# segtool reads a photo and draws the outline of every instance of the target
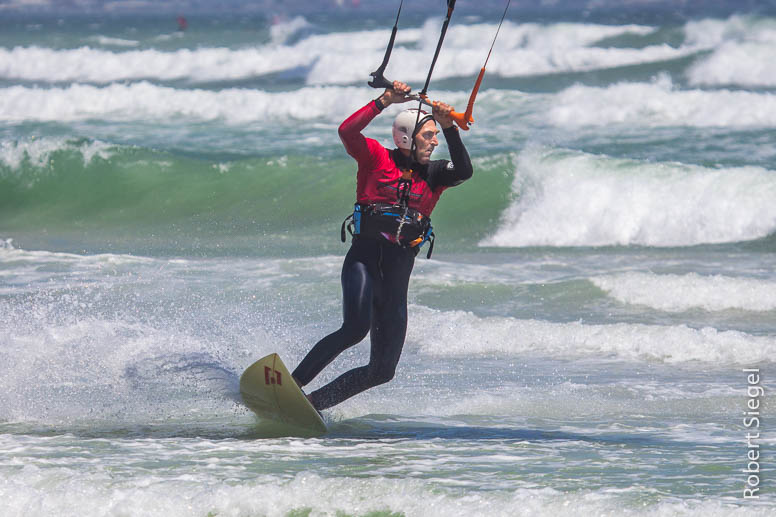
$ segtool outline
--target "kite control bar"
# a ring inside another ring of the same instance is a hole
[[[375,71],[370,74],[372,78],[368,83],[369,86],[380,89],[393,89],[393,82],[385,78],[384,73],[390,58],[395,41],[399,19],[403,3],[403,0],[401,0],[395,21],[382,63]],[[434,67],[441,49],[450,19],[454,9],[456,0],[447,0],[447,14],[442,27],[441,32],[428,74],[423,89],[419,95],[408,97],[418,101],[422,104],[433,106],[432,102],[428,101],[426,94]],[[451,115],[456,123],[463,129],[468,129],[468,123],[473,121],[470,113],[467,118],[464,114],[452,112]]]
[[[509,7],[512,0],[508,0],[489,51],[484,64],[479,73],[468,101],[466,111],[462,113],[451,111],[450,115],[455,123],[463,130],[469,130],[469,124],[474,122],[472,114],[475,100],[484,76],[487,64]],[[388,46],[382,63],[377,70],[371,73],[372,80],[368,82],[369,86],[376,88],[393,89],[393,83],[384,77],[384,72],[389,60],[395,40],[399,17],[403,3],[401,0],[395,23],[393,27]],[[429,101],[426,94],[434,67],[455,5],[455,0],[448,0],[448,11],[442,27],[441,33],[423,90],[419,93],[408,96],[411,100],[416,100],[420,103],[433,107],[436,101]]]
[[[472,91],[469,98],[466,110],[464,113],[451,112],[452,118],[461,129],[465,130],[469,129],[468,124],[475,122],[472,116],[474,103],[485,73],[487,64],[493,49],[496,40],[510,4],[512,0],[508,0],[506,6],[487,56],[484,64],[479,73]],[[425,96],[421,94],[419,96],[425,100]],[[426,101],[426,105],[434,105]]]
[[[473,119],[471,115],[471,110],[467,108],[467,113],[462,113],[451,111],[450,115],[454,122],[463,130],[468,130],[469,128],[468,124],[472,123]],[[407,98],[418,101],[422,104],[424,104],[433,108],[438,101],[430,101],[426,96],[422,96],[419,94],[412,94],[407,96]],[[470,103],[470,108],[474,104]]]

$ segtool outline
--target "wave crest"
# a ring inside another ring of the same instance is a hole
[[[497,232],[480,244],[487,246],[519,247],[526,246],[606,246],[613,245],[688,246],[709,243],[739,242],[763,238],[776,231],[776,206],[771,202],[776,195],[776,173],[759,167],[745,167],[714,169],[677,163],[651,163],[549,148],[531,147],[520,154],[513,184],[515,199],[505,213]]]

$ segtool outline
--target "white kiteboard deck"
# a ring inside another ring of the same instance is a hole
[[[257,361],[245,370],[240,379],[240,392],[244,403],[262,419],[274,421],[282,434],[289,436],[314,437],[327,433],[327,427],[319,414],[296,383],[278,355],[273,353]]]

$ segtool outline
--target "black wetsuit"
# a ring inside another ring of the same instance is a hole
[[[371,346],[369,365],[350,370],[320,389],[309,394],[317,410],[331,407],[363,391],[392,379],[403,348],[407,326],[407,289],[418,248],[403,247],[382,238],[356,235],[342,267],[341,279],[343,295],[343,323],[341,328],[319,341],[293,372],[293,376],[301,386],[307,385],[332,361],[346,349],[360,342],[370,332]],[[453,160],[434,160],[424,166],[409,160],[396,150],[389,152],[374,141],[361,141],[360,125],[349,129],[350,135],[343,135],[342,129],[361,116],[360,124],[365,125],[378,111],[368,104],[341,126],[340,134],[348,150],[359,162],[359,175],[363,174],[367,182],[382,174],[400,174],[399,169],[411,168],[415,171],[414,180],[418,191],[426,193],[425,199],[434,198],[430,208],[444,189],[461,183],[472,176],[473,171],[470,159],[455,127],[443,130]],[[379,152],[382,157],[381,165],[376,167],[368,156],[369,152]],[[382,169],[389,162],[394,171]],[[373,168],[361,168],[364,163]],[[367,109],[372,109],[372,113],[365,115]],[[358,135],[351,134],[357,129]]]
[[[414,249],[401,247],[384,240],[355,237],[344,262],[341,275],[343,295],[343,324],[341,328],[318,342],[292,374],[303,385],[307,384],[344,350],[360,342],[371,331],[371,348],[369,364],[349,371],[322,388],[311,393],[312,403],[319,410],[331,407],[362,391],[392,379],[403,348],[407,325],[407,289],[416,253]]]

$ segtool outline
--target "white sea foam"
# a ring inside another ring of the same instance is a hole
[[[710,48],[729,41],[755,41],[776,43],[776,19],[751,15],[744,15],[736,14],[724,19],[707,19],[688,21],[683,28],[685,36],[685,43],[690,45]]]
[[[22,163],[28,162],[35,166],[41,167],[47,164],[51,157],[52,153],[63,150],[76,151],[81,154],[84,164],[89,164],[94,158],[109,159],[112,153],[112,145],[96,140],[85,142],[81,142],[66,138],[46,137],[19,141],[0,141],[0,168],[4,165],[13,170],[18,170]],[[0,106],[4,103],[0,100]]]
[[[564,22],[549,24],[526,23],[519,24],[506,20],[500,29],[495,49],[506,51],[522,48],[547,49],[545,48],[567,49],[594,45],[607,38],[626,35],[644,36],[652,33],[657,29],[649,26],[631,24],[613,25],[571,23]],[[482,45],[483,39],[488,43],[487,35],[492,34],[495,26],[491,24],[473,24],[471,25],[456,25],[446,36],[445,43],[449,42],[456,48],[469,48],[476,45]],[[426,34],[432,49],[436,42],[436,36],[429,30]],[[426,25],[426,29],[433,29],[433,24]]]
[[[753,278],[734,277],[719,275],[706,276],[693,273],[682,275],[630,272],[591,278],[593,283],[612,297],[624,303],[642,305],[663,311],[680,312],[695,309],[714,311],[733,309],[749,311],[776,311],[776,282]]]
[[[300,70],[309,84],[346,84],[363,81],[382,57],[389,33],[387,29],[311,35],[289,45],[288,39],[311,26],[302,16],[272,26],[269,45],[250,48],[204,48],[163,51],[151,49],[114,52],[86,47],[59,50],[34,47],[0,48],[0,76],[9,79],[106,83],[123,80],[185,80],[194,82],[244,79],[278,72]],[[704,20],[688,22],[684,27],[685,41],[677,47],[666,44],[631,47],[597,45],[607,38],[625,35],[645,36],[655,31],[654,27],[638,25],[609,25],[566,23],[545,24],[505,22],[500,32],[493,58],[489,63],[489,74],[510,77],[565,72],[577,72],[666,61],[693,55],[711,49],[713,54],[698,61],[688,74],[694,84],[748,84],[771,85],[776,80],[768,65],[776,37],[776,21],[735,16],[725,20]],[[496,24],[451,25],[435,73],[436,78],[473,75],[479,72]],[[403,28],[398,32],[395,53],[386,75],[396,76],[395,62],[402,62],[401,77],[414,83],[423,79],[441,20],[433,18],[419,28]],[[134,46],[136,41],[98,36],[98,43],[105,46]]]
[[[152,49],[115,52],[87,47],[59,50],[37,47],[0,48],[0,76],[11,79],[105,83],[123,80],[186,80],[194,82],[243,79],[278,72],[302,69],[309,84],[345,84],[362,81],[382,58],[389,32],[385,30],[359,31],[312,35],[290,45],[285,44],[288,38],[309,25],[302,17],[271,28],[273,43],[260,47],[238,49],[220,48],[205,48],[162,51]],[[564,23],[544,25],[505,23],[499,35],[498,54],[488,65],[491,75],[516,76],[599,69],[674,59],[699,51],[695,46],[676,48],[663,44],[639,48],[597,47],[595,42],[609,37],[627,34],[645,35],[653,31],[651,27],[633,25],[615,26]],[[446,52],[440,54],[435,78],[475,75],[481,67],[495,24],[451,26],[446,39]],[[429,53],[435,48],[439,20],[431,19],[422,28],[404,28],[398,32],[393,59],[385,75],[393,78],[395,62],[401,62],[402,77],[409,81],[421,81],[425,76]],[[120,44],[101,40],[101,44]]]
[[[776,42],[763,43],[759,42],[744,42],[740,43],[728,42],[719,47],[709,56],[693,64],[687,71],[687,76],[690,83],[694,85],[739,85],[749,87],[776,87],[776,72],[771,64],[773,56],[776,52]]]
[[[87,47],[63,50],[35,47],[0,48],[0,76],[5,78],[40,81],[109,83],[114,81],[148,79],[205,81],[242,79],[310,65],[315,59],[315,55],[309,55],[292,48],[279,47],[237,49],[219,48],[184,49],[168,52],[151,49],[115,52]]]
[[[70,516],[83,515],[161,516],[172,517],[196,514],[284,516],[289,515],[405,515],[409,517],[447,517],[454,515],[509,517],[534,516],[613,515],[655,517],[675,516],[694,517],[764,517],[772,513],[769,508],[752,505],[731,506],[732,500],[710,499],[687,501],[666,500],[648,505],[634,502],[645,497],[641,489],[612,489],[563,492],[550,488],[539,488],[524,481],[513,480],[514,488],[498,490],[472,490],[465,485],[443,490],[438,486],[439,480],[389,476],[351,477],[323,477],[306,471],[288,479],[253,474],[252,479],[243,479],[248,463],[220,466],[216,457],[209,464],[192,455],[185,472],[164,465],[152,471],[146,465],[153,465],[154,453],[164,449],[163,445],[148,453],[145,465],[136,469],[146,475],[127,475],[120,463],[110,469],[92,464],[73,469],[69,465],[80,460],[80,448],[73,448],[61,466],[12,465],[13,477],[4,478],[1,490],[7,517],[16,517],[30,514]],[[233,454],[249,458],[256,454],[238,449],[222,451],[221,455]],[[212,458],[216,444],[209,442],[201,454]],[[291,445],[311,451],[317,447],[313,441]],[[282,447],[279,452],[285,454],[289,447]],[[216,474],[228,477],[228,483]]]
[[[563,127],[624,125],[637,127],[642,126],[739,127],[776,127],[776,94],[724,90],[706,91],[697,89],[682,90],[675,87],[668,75],[661,75],[650,83],[620,83],[605,87],[595,87],[576,85],[563,90],[554,97],[547,117],[554,125]]]
[[[50,295],[39,290],[29,295],[38,302],[24,307],[1,304],[4,312],[0,322],[3,328],[12,329],[4,338],[2,374],[0,380],[0,420],[11,421],[81,422],[91,420],[111,420],[119,422],[156,417],[160,411],[169,415],[187,414],[195,403],[198,411],[219,413],[228,412],[232,405],[229,397],[236,397],[236,378],[229,370],[231,360],[224,361],[227,350],[215,351],[208,342],[182,329],[157,328],[153,325],[118,319],[91,317],[85,315],[98,308],[96,299],[77,294],[76,289],[86,293],[98,288],[91,282],[71,277],[67,288]]]
[[[222,121],[228,124],[248,124],[270,120],[280,124],[298,120],[322,120],[335,125],[363,104],[363,88],[342,86],[312,86],[284,92],[272,92],[243,88],[230,88],[218,90],[172,88],[143,81],[137,83],[100,86],[83,84],[46,88],[16,86],[0,89],[0,120],[13,123],[25,121],[75,121],[96,119],[114,121]],[[544,125],[548,122],[557,127],[574,129],[583,126],[604,127],[616,124],[631,127],[776,127],[776,94],[766,92],[683,90],[677,88],[668,76],[662,75],[648,83],[620,83],[605,87],[572,86],[556,94],[527,94],[522,92],[487,89],[480,92],[474,118],[480,123],[496,114],[505,117],[504,123],[512,124],[513,117],[520,116],[529,124]],[[436,91],[434,95],[462,108],[468,96],[466,91]],[[498,126],[500,122],[494,119],[489,125]],[[488,128],[488,124],[475,127]]]
[[[101,87],[90,85],[73,85],[63,88],[44,89],[15,86],[0,90],[0,119],[10,122],[32,121],[74,121],[94,119],[120,121],[181,121],[222,121],[232,124],[242,124],[260,121],[310,120],[320,118],[334,122],[340,121],[363,103],[362,89],[337,87],[309,87],[289,92],[275,93],[245,89],[226,89],[218,91],[193,89],[183,90],[140,82],[131,84],[117,84]]]
[[[302,16],[297,16],[289,20],[279,20],[270,27],[270,38],[273,44],[278,45],[286,43],[290,38],[301,31],[313,26]]]
[[[597,70],[676,59],[695,52],[695,49],[677,49],[664,44],[641,49],[585,47],[571,49],[561,48],[531,49],[516,49],[504,54],[500,59],[493,58],[488,64],[488,73],[495,76],[514,77]],[[440,55],[438,62],[439,74],[435,74],[435,78],[476,75],[482,65],[482,49],[462,49]],[[422,79],[421,69],[407,77],[410,82]],[[402,59],[411,59],[410,55],[403,55]]]
[[[409,324],[408,341],[417,343],[422,353],[441,356],[495,353],[511,355],[528,354],[539,357],[546,356],[566,358],[589,357],[610,357],[622,360],[642,360],[675,363],[694,361],[716,364],[746,364],[771,361],[776,353],[776,337],[754,336],[740,331],[719,331],[710,327],[696,329],[685,326],[666,326],[624,323],[597,325],[578,322],[558,323],[539,320],[528,320],[505,317],[479,317],[465,311],[438,311],[415,306],[411,313],[416,320]]]
[[[776,231],[776,206],[772,202],[776,194],[776,173],[759,167],[744,167],[715,169],[677,163],[652,163],[532,146],[520,153],[513,186],[515,199],[505,213],[495,234],[483,241],[481,245],[514,247],[529,246],[594,246],[617,245],[686,246],[708,243],[736,242],[762,238]]]
[[[674,59],[696,51],[695,49],[677,49],[664,45],[636,48],[594,47],[595,42],[608,37],[629,34],[643,35],[652,32],[654,28],[634,25],[612,26],[562,23],[546,25],[534,24],[517,24],[506,22],[501,30],[493,59],[488,64],[489,74],[510,77],[574,71],[582,71]],[[488,49],[487,44],[496,26],[490,24],[451,26],[445,41],[447,52],[440,53],[435,70],[435,78],[477,75]],[[348,67],[343,67],[344,49],[349,53],[353,43],[350,36],[344,35],[350,45],[330,45],[338,51],[322,55],[314,65],[307,80],[312,83],[338,82],[349,83],[363,79],[363,71],[379,61],[384,50],[382,40],[370,38],[369,53],[347,56]],[[416,48],[396,46],[391,62],[403,63],[401,74],[406,81],[417,82],[425,78],[428,55],[435,48],[438,20],[429,20],[415,37]],[[335,64],[338,72],[336,78],[332,78],[330,71]],[[385,74],[390,77],[394,75],[390,68]]]
[[[130,40],[119,38],[104,36],[94,36],[89,39],[103,46],[130,47],[135,47],[139,46],[140,41],[134,40]]]
[[[686,72],[691,85],[731,85],[776,87],[776,73],[771,65],[773,56],[776,51],[776,19],[735,15],[725,20],[705,20],[690,22],[685,26],[686,41],[692,44],[714,49],[711,54],[698,60]]]
[[[91,269],[107,266],[149,264],[154,264],[158,267],[163,267],[166,261],[160,261],[147,257],[125,254],[114,254],[108,253],[88,255],[40,250],[26,250],[18,248],[13,245],[13,239],[0,239],[0,263],[12,263],[15,267],[25,263],[45,269],[49,266],[59,270],[68,269],[67,273],[72,273],[71,267]],[[51,275],[51,271],[45,271],[41,273],[41,278],[46,278],[46,275]],[[171,263],[186,263],[178,259],[169,261]]]

